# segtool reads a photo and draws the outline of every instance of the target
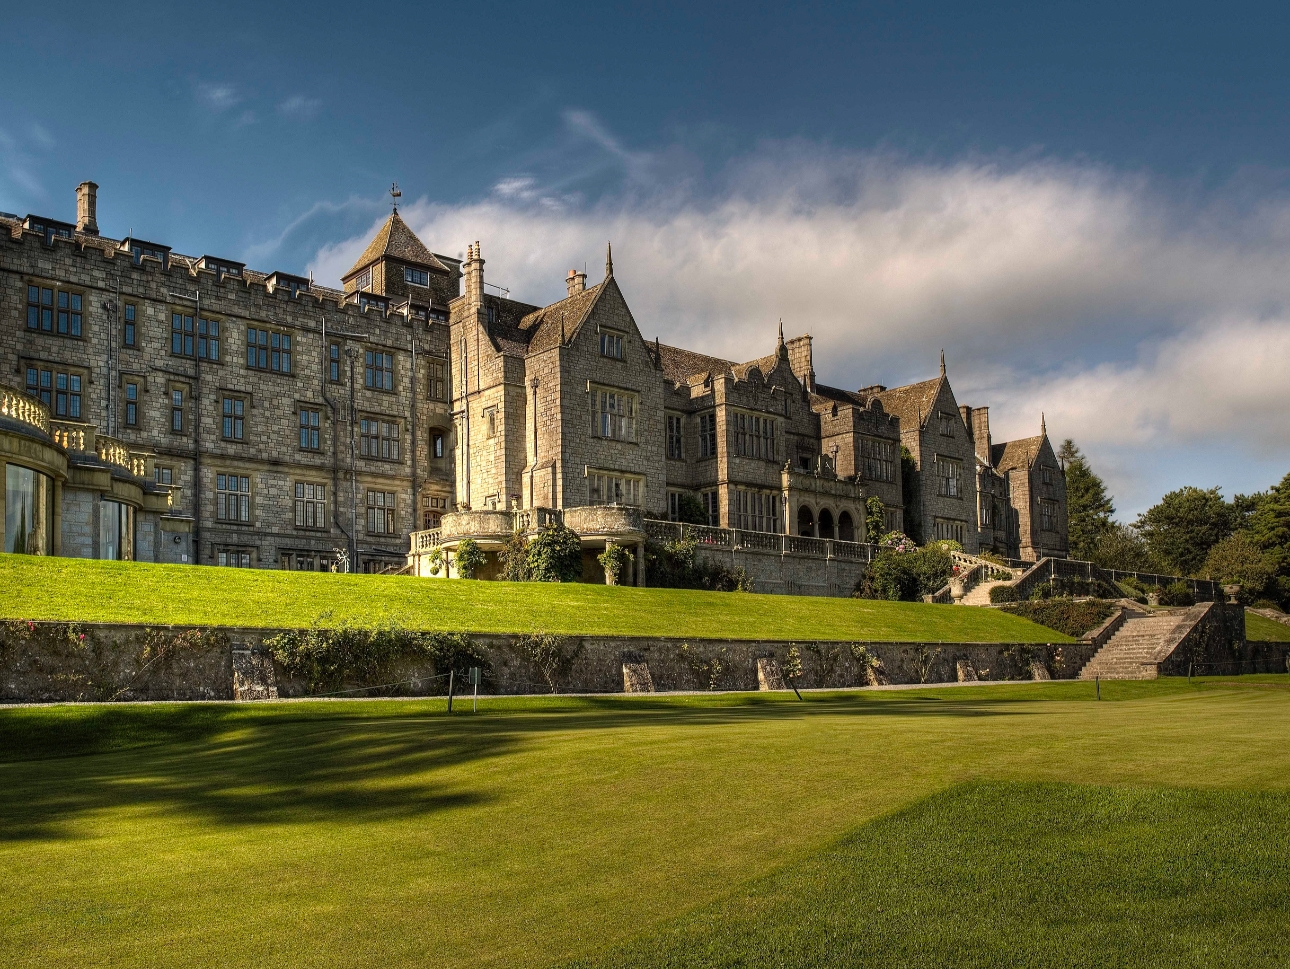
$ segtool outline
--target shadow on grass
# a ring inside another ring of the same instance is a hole
[[[1021,685],[1014,687],[973,687],[934,691],[810,694],[801,703],[789,694],[737,694],[641,697],[484,698],[480,715],[446,715],[444,700],[234,704],[91,705],[0,709],[0,840],[64,837],[69,823],[93,811],[132,808],[188,813],[218,825],[305,823],[324,818],[356,822],[419,815],[485,802],[487,795],[466,785],[448,786],[435,776],[441,769],[511,754],[545,734],[643,727],[704,727],[829,718],[1040,716],[1043,701],[1092,697],[1089,684]],[[1133,686],[1124,695],[1151,696],[1180,692],[1176,686]]]

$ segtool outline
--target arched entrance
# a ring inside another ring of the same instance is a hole
[[[838,539],[842,541],[855,542],[855,531],[853,519],[848,511],[844,511],[840,513],[838,520]]]
[[[814,522],[814,517],[811,509],[804,505],[799,507],[797,518],[798,532],[799,536],[813,537],[815,533]]]
[[[836,537],[834,531],[834,522],[832,512],[826,508],[820,511],[818,521],[818,537],[826,539],[832,539]]]

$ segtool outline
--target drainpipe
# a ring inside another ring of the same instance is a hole
[[[320,385],[321,396],[329,410],[333,435],[331,452],[332,462],[332,520],[334,525],[345,536],[348,545],[350,536],[341,523],[338,500],[339,468],[339,431],[336,406],[329,396],[327,389],[330,355],[326,334],[325,314],[320,314],[322,333],[322,367]]]

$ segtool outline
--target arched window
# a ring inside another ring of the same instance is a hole
[[[432,458],[440,459],[444,457],[444,435],[440,432],[434,432],[432,435]]]
[[[814,526],[814,517],[810,508],[806,506],[800,506],[797,517],[798,529],[799,536],[813,537],[815,533]]]
[[[838,539],[842,541],[855,542],[855,532],[854,523],[851,514],[847,511],[842,511],[838,518]]]
[[[818,537],[826,539],[831,539],[836,538],[834,531],[834,522],[832,512],[828,509],[822,509],[819,514],[818,523]]]

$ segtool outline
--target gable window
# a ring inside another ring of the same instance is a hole
[[[699,415],[699,441],[701,458],[715,457],[717,453],[716,418],[715,412]]]
[[[360,428],[361,456],[368,458],[395,461],[400,459],[400,427],[398,422],[390,422],[372,418],[360,419]]]
[[[600,352],[601,356],[615,359],[623,359],[624,354],[623,347],[623,339],[620,335],[608,332],[602,332],[600,335]]]
[[[405,282],[424,287],[428,286],[428,271],[417,269],[405,266],[404,270]]]
[[[497,311],[495,306],[489,305],[486,313],[487,323],[491,325],[497,322]]]
[[[126,346],[136,346],[136,316],[137,310],[135,304],[126,303],[124,307],[124,334],[123,339]]]
[[[1039,503],[1040,507],[1040,528],[1044,531],[1056,531],[1057,510],[1057,506],[1056,502],[1041,499]]]
[[[326,485],[302,482],[296,482],[294,486],[294,525],[299,528],[324,529],[328,527],[326,496]]]
[[[588,474],[588,496],[589,504],[596,505],[614,504],[618,505],[639,506],[644,492],[644,481],[643,477],[612,472],[591,470]]]
[[[368,350],[365,354],[365,387],[372,389],[393,391],[393,373],[394,359],[392,354]]]
[[[935,459],[935,467],[937,479],[937,489],[939,495],[949,497],[962,497],[961,483],[962,479],[962,461],[937,455]]]
[[[127,382],[125,386],[125,425],[134,427],[138,425],[138,384],[133,382]]]
[[[775,444],[774,419],[739,412],[734,415],[736,452],[740,456],[775,460]]]
[[[431,358],[428,369],[428,382],[429,400],[446,400],[448,387],[447,380],[447,362],[441,359]]]
[[[336,343],[330,343],[328,353],[328,378],[330,382],[336,383],[340,383],[340,345]]]
[[[82,375],[75,373],[70,373],[36,367],[27,367],[26,372],[26,390],[28,394],[40,400],[49,407],[55,417],[79,419],[82,412]]]
[[[667,448],[667,457],[671,459],[683,459],[682,417],[678,415],[667,415],[666,420]]]
[[[291,335],[247,327],[247,366],[251,368],[289,374],[291,370]]]
[[[244,439],[244,416],[245,402],[243,398],[237,397],[224,397],[222,401],[222,437],[226,440],[240,441]]]
[[[1044,465],[1041,469],[1042,481],[1043,485],[1051,487],[1053,480],[1052,468]]]
[[[367,494],[367,530],[369,534],[377,535],[388,534],[396,534],[396,494],[369,490]]]
[[[372,285],[372,270],[369,268],[365,270],[356,278],[355,283],[356,290],[361,291],[370,290]]]
[[[892,442],[862,437],[860,441],[862,475],[864,479],[872,481],[889,482],[894,481],[895,460],[894,455],[895,450]]]
[[[942,436],[953,437],[952,415],[944,411],[938,412],[939,422],[939,432]]]
[[[979,519],[981,528],[993,528],[993,499],[988,495],[983,495],[980,502]]]
[[[172,316],[172,331],[171,354],[215,361],[219,361],[220,331],[220,322],[216,320],[199,319],[195,321],[193,316],[175,312]]]
[[[232,474],[216,474],[216,518],[220,521],[236,523],[250,523],[250,494],[249,477]]]
[[[614,390],[593,389],[593,435],[601,438],[626,441],[636,441],[636,416],[638,404],[636,395]]]
[[[299,412],[299,447],[303,450],[312,450],[316,451],[320,449],[319,429],[320,421],[320,412],[317,410],[301,408]]]

